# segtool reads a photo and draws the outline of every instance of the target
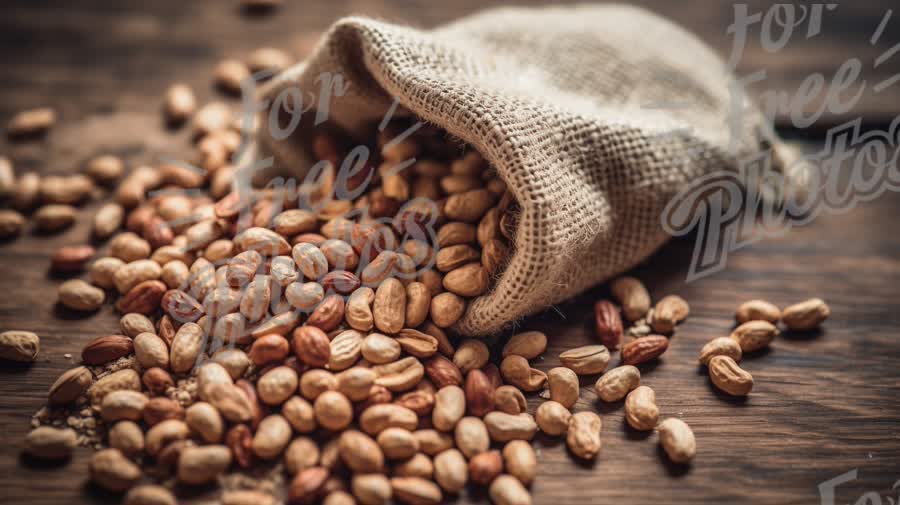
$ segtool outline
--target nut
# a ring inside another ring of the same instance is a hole
[[[293,396],[282,405],[282,414],[296,431],[300,433],[312,433],[316,428],[316,423],[314,410],[312,405],[304,398],[297,396]]]
[[[494,392],[494,405],[497,410],[509,414],[516,415],[527,411],[527,404],[523,394],[520,390],[513,386],[508,385],[504,385],[497,388]]]
[[[141,419],[143,411],[149,400],[143,393],[137,391],[123,390],[119,390],[111,392],[105,396],[101,404],[100,413],[102,418],[107,422],[122,420],[126,420],[137,421]]]
[[[398,332],[404,327],[406,307],[406,291],[402,283],[398,280],[394,278],[389,278],[382,282],[377,288],[373,305],[373,310],[374,324],[379,330],[389,334],[393,334]]]
[[[93,286],[79,279],[73,279],[65,282],[59,286],[58,294],[60,303],[68,308],[79,311],[95,311],[102,305],[105,299],[105,293],[100,289]]]
[[[397,427],[409,430],[415,430],[418,424],[418,416],[410,409],[395,404],[387,403],[373,405],[367,408],[361,415],[359,419],[359,425],[362,430],[370,435],[376,435],[385,429],[392,427]]]
[[[712,382],[718,389],[732,396],[746,396],[752,390],[753,384],[753,379],[751,375],[740,367],[732,358],[724,355],[719,355],[711,358],[708,364],[709,370],[709,375]]]
[[[133,338],[142,333],[154,333],[155,330],[152,322],[145,315],[136,313],[127,313],[120,320],[120,328],[126,336]]]
[[[735,339],[728,337],[718,337],[704,345],[700,352],[699,359],[700,363],[704,365],[708,365],[710,360],[715,356],[721,355],[729,357],[738,363],[742,357],[742,351],[740,346]]]
[[[618,401],[625,397],[630,391],[638,387],[641,379],[640,372],[637,368],[631,365],[625,365],[613,369],[602,376],[595,384],[595,389],[599,397],[606,402],[613,402]]]
[[[384,460],[385,456],[379,443],[367,434],[354,430],[347,430],[342,433],[338,440],[338,450],[342,460],[350,470],[356,473],[382,473],[384,469]]]
[[[503,449],[503,455],[506,471],[510,474],[518,479],[523,485],[528,486],[533,482],[537,472],[537,457],[530,443],[520,440],[512,440]]]
[[[157,310],[167,287],[163,282],[155,280],[141,282],[141,283],[135,286],[117,301],[116,307],[120,312],[127,313],[133,312],[145,315],[151,314]]]
[[[131,338],[121,335],[109,335],[95,338],[84,347],[82,351],[82,361],[88,365],[98,365],[110,362],[132,353],[134,349],[134,344]]]
[[[459,420],[454,429],[454,435],[457,447],[468,459],[487,451],[490,447],[490,437],[486,425],[480,418],[469,416]]]
[[[51,405],[63,405],[73,402],[86,393],[93,381],[93,376],[89,369],[83,366],[79,366],[63,373],[53,384],[50,388],[48,395],[48,400]]]
[[[657,426],[659,419],[659,409],[655,403],[655,392],[650,388],[646,386],[639,386],[633,390],[627,395],[625,403],[625,414],[626,420],[630,426],[636,430],[643,431],[649,431]]]
[[[497,505],[530,505],[532,502],[531,497],[527,490],[517,478],[507,474],[502,474],[494,479],[489,488],[489,495],[492,502]]]
[[[432,423],[436,429],[443,431],[450,431],[454,428],[456,424],[465,414],[466,400],[464,391],[460,387],[453,385],[449,385],[438,390],[435,396],[435,405],[432,414]]]
[[[533,417],[527,413],[522,413],[517,415],[513,415],[498,411],[494,411],[485,416],[484,421],[492,440],[496,442],[507,442],[511,440],[531,440],[538,429],[537,425]]]
[[[337,391],[343,394],[352,401],[363,401],[369,397],[370,391],[375,382],[377,375],[372,369],[361,367],[352,367],[336,375],[337,387]]]
[[[141,387],[140,379],[136,371],[129,369],[123,369],[105,376],[96,381],[88,390],[91,404],[99,407],[106,395],[114,391],[125,390],[140,391]]]
[[[431,303],[431,293],[427,286],[420,282],[411,282],[406,287],[407,301],[405,321],[405,325],[409,327],[416,327],[424,323],[428,315]]]
[[[294,246],[292,250],[292,256],[299,269],[307,279],[314,281],[319,279],[328,272],[328,261],[324,254],[319,248],[312,244],[308,243],[301,243]]]
[[[457,493],[465,487],[468,475],[468,467],[465,459],[460,451],[451,448],[443,451],[436,455],[434,459],[434,477],[436,482],[448,493]]]
[[[25,451],[31,457],[43,460],[59,460],[68,458],[77,444],[77,435],[75,431],[70,428],[60,429],[47,426],[41,426],[29,432],[24,441]]]
[[[95,253],[95,249],[87,245],[82,245],[78,246],[65,246],[57,249],[51,259],[51,268],[56,271],[61,272],[77,272],[82,270],[87,262],[92,258]]]
[[[550,399],[559,403],[567,408],[571,408],[577,401],[579,397],[579,379],[575,372],[569,368],[563,367],[557,367],[550,370],[547,375],[550,394]]]
[[[94,216],[92,224],[92,230],[93,236],[99,239],[105,239],[111,236],[121,228],[125,214],[124,208],[119,203],[111,202],[103,205]]]
[[[815,329],[825,320],[830,316],[830,307],[822,300],[817,298],[813,298],[803,302],[786,307],[781,315],[784,323],[790,330],[799,331],[806,331]]]
[[[688,425],[682,420],[675,418],[669,418],[660,423],[658,430],[660,443],[671,461],[678,463],[687,463],[693,458],[696,452],[696,444],[694,434]]]
[[[398,332],[396,339],[400,345],[402,350],[408,354],[422,359],[431,357],[438,352],[438,342],[435,337],[411,328],[405,328]]]
[[[234,423],[242,423],[250,421],[253,417],[254,407],[247,396],[239,387],[232,384],[217,383],[209,386],[206,392],[206,400],[214,406],[228,420]]]
[[[134,486],[143,474],[140,469],[123,455],[121,451],[114,449],[104,449],[97,452],[92,456],[89,467],[91,478],[96,484],[105,489],[114,492],[122,492]]]
[[[676,325],[685,319],[689,314],[689,306],[683,298],[675,295],[669,295],[660,300],[656,305],[652,314],[651,326],[656,333],[669,334],[673,332]]]
[[[172,419],[177,420],[183,420],[185,415],[184,409],[180,404],[173,400],[166,397],[156,397],[148,401],[144,406],[142,413],[142,419],[147,426],[154,426],[166,420]]]
[[[482,417],[486,414],[494,409],[494,387],[486,373],[478,369],[473,369],[466,375],[465,388],[466,406],[469,414],[478,417]]]
[[[361,350],[363,339],[363,335],[359,332],[355,330],[344,330],[333,338],[330,343],[330,356],[327,365],[330,370],[335,371],[339,371],[347,369],[357,362],[361,354]]]
[[[544,333],[537,331],[526,331],[512,336],[503,348],[502,355],[504,358],[510,355],[518,355],[528,360],[536,358],[542,354],[546,350],[547,344],[547,338]]]
[[[490,278],[487,272],[480,263],[470,263],[453,270],[447,273],[443,279],[443,285],[448,291],[464,297],[474,297],[479,296],[488,290]]]
[[[285,451],[285,465],[290,475],[295,475],[306,468],[310,468],[317,465],[320,459],[320,451],[318,446],[314,440],[308,437],[300,437],[296,438],[290,443]]]
[[[383,386],[394,392],[402,392],[410,389],[420,382],[424,375],[424,367],[419,360],[414,357],[410,356],[395,362],[377,366],[372,368],[377,373],[376,384]]]
[[[383,475],[377,474],[367,474],[365,475],[357,475],[352,478],[351,487],[354,495],[361,505],[385,505],[390,501],[392,494],[392,490],[389,479]]]
[[[416,430],[413,434],[419,442],[420,448],[423,453],[430,456],[434,456],[453,447],[454,443],[454,439],[448,434],[432,429]]]
[[[329,361],[331,354],[331,350],[330,341],[327,335],[319,328],[315,326],[305,325],[294,330],[293,334],[292,345],[295,353],[300,360],[312,367],[324,367]]]
[[[595,325],[597,336],[601,343],[609,349],[617,349],[621,342],[623,333],[623,326],[618,307],[608,300],[600,300],[594,305],[595,315]]]
[[[453,356],[453,363],[459,368],[461,372],[465,373],[473,369],[480,369],[486,365],[490,356],[490,352],[486,344],[482,340],[468,339],[460,344]]]
[[[108,435],[109,446],[119,450],[125,454],[131,456],[137,455],[143,453],[145,446],[144,433],[138,424],[132,421],[125,420],[115,423],[110,429]]]
[[[189,428],[207,443],[217,443],[221,442],[224,435],[225,425],[221,415],[211,404],[204,402],[197,402],[189,406],[185,411],[185,422]]]
[[[21,231],[25,224],[25,218],[18,212],[11,210],[0,210],[0,239],[6,239],[18,235]]]
[[[370,333],[363,341],[361,347],[361,354],[364,359],[374,364],[386,364],[397,360],[401,354],[400,344],[394,339],[378,333]]]
[[[361,331],[370,331],[374,325],[374,317],[371,310],[371,304],[373,303],[375,295],[374,291],[368,287],[360,287],[353,292],[348,299],[345,308],[345,319],[351,328]]]
[[[602,345],[589,345],[570,349],[560,354],[559,358],[562,365],[572,370],[579,375],[590,375],[600,373],[606,370],[610,359],[610,354],[607,348]],[[622,350],[624,355],[625,349]]]
[[[464,299],[455,294],[449,292],[445,292],[436,295],[432,298],[430,312],[431,319],[435,325],[441,328],[448,328],[457,322],[462,316],[466,308],[466,303]]]
[[[41,108],[30,109],[18,112],[10,119],[7,128],[8,135],[13,138],[37,135],[43,134],[53,126],[56,122],[56,113],[54,109],[47,107],[39,107]]]
[[[393,475],[398,476],[411,476],[429,479],[433,479],[434,473],[434,466],[431,459],[423,453],[417,453],[407,460],[395,463],[393,467]]]
[[[753,320],[760,320],[775,324],[781,319],[781,310],[773,304],[764,300],[754,299],[741,304],[736,311],[735,316],[738,323],[744,323]]]
[[[503,458],[500,452],[496,451],[483,452],[473,457],[469,460],[468,470],[470,479],[477,484],[484,485],[488,485],[499,475],[503,472]]]
[[[283,336],[276,334],[268,334],[262,336],[255,340],[251,346],[248,357],[257,367],[261,367],[271,363],[281,362],[290,354],[290,345],[287,340]]]
[[[175,385],[174,381],[169,373],[160,368],[150,368],[143,373],[142,382],[152,395],[159,395],[164,394],[167,389]]]
[[[252,436],[249,428],[244,424],[239,424],[230,428],[225,436],[225,444],[229,447],[236,462],[242,468],[249,468],[253,461],[252,444]]]
[[[293,368],[286,366],[278,366],[264,373],[259,379],[256,385],[256,389],[260,399],[264,404],[276,406],[280,405],[293,395],[297,390],[299,379],[297,372]]]
[[[611,283],[610,288],[613,295],[621,305],[624,314],[629,321],[635,321],[645,316],[649,310],[650,306],[650,296],[643,284],[636,277],[625,276],[616,279]]]
[[[300,390],[303,396],[309,400],[315,400],[318,396],[326,391],[337,389],[337,380],[334,374],[325,370],[317,369],[313,369],[304,373],[300,379]]]
[[[223,445],[208,445],[202,446],[186,447],[181,453],[178,459],[177,474],[178,480],[183,483],[195,485],[205,484],[214,480],[230,466],[232,458],[230,449]]]
[[[206,342],[203,329],[195,323],[189,322],[182,325],[176,333],[172,342],[170,352],[170,362],[172,370],[177,373],[185,373],[191,370],[197,362],[200,355]]]
[[[535,415],[536,421],[540,429],[545,433],[552,436],[560,436],[566,432],[572,416],[571,412],[563,405],[555,401],[545,401],[537,409]]]
[[[545,373],[536,369],[531,368],[526,359],[517,355],[510,355],[501,362],[500,371],[504,380],[514,386],[525,391],[536,391],[542,388],[547,381],[547,377]]]
[[[326,491],[324,487],[330,475],[329,469],[319,466],[303,469],[297,474],[291,482],[288,489],[288,503],[302,505],[318,503]]]
[[[40,350],[40,340],[37,334],[31,332],[11,330],[0,333],[0,358],[8,360],[23,362],[34,362]]]
[[[141,259],[127,263],[116,271],[114,275],[114,282],[116,287],[120,294],[124,294],[142,282],[146,281],[159,279],[162,273],[161,266],[153,260],[145,259]]]
[[[342,394],[336,391],[326,391],[316,398],[313,406],[316,419],[319,425],[328,430],[337,431],[344,429],[349,425],[353,418],[353,410],[350,401]]]
[[[658,357],[664,353],[668,347],[668,340],[665,336],[657,335],[650,335],[634,340],[623,346],[621,353],[623,363],[627,365],[635,365],[645,363]]]
[[[72,225],[76,219],[77,211],[75,208],[69,205],[53,204],[41,206],[32,217],[36,228],[40,231],[45,232],[57,232]],[[13,214],[5,213],[6,224],[5,227],[9,231],[11,222],[15,222],[11,218]]]
[[[439,388],[449,385],[454,385],[461,386],[463,383],[463,375],[459,368],[452,362],[443,356],[437,355],[429,359],[425,363],[425,372],[433,384]]]
[[[292,434],[291,427],[287,420],[279,414],[272,414],[262,419],[258,426],[252,442],[252,449],[255,455],[264,460],[271,460],[279,456],[284,451],[291,439]]]
[[[177,505],[177,501],[173,494],[167,489],[159,485],[145,484],[132,488],[126,495],[123,501],[124,505]]]
[[[567,432],[566,441],[567,445],[572,453],[578,457],[584,459],[593,459],[599,453],[601,446],[600,432],[602,428],[602,422],[600,417],[596,413],[586,411],[574,414],[571,419]]]
[[[753,352],[768,346],[774,339],[779,334],[779,330],[772,324],[766,321],[753,320],[742,324],[733,330],[731,336],[740,346],[743,353],[748,353]]]
[[[388,428],[378,434],[377,439],[378,444],[386,457],[393,460],[404,460],[410,458],[419,451],[419,442],[410,431],[400,428]]]
[[[417,477],[395,477],[390,480],[392,489],[393,496],[398,502],[413,505],[427,505],[431,504],[436,505],[440,503],[443,497],[440,488],[434,483],[428,480]]]
[[[250,322],[255,322],[261,320],[267,313],[271,299],[271,278],[266,275],[257,275],[245,289],[244,293],[240,303],[240,313]]]
[[[182,123],[196,112],[196,99],[192,90],[187,84],[177,83],[170,86],[165,93],[163,110],[167,121],[171,124]]]

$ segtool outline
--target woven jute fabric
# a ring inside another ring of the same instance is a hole
[[[271,99],[288,85],[316,94],[322,75],[342,75],[349,85],[344,95],[331,98],[329,118],[351,133],[382,118],[396,99],[409,111],[474,146],[496,169],[520,205],[512,257],[489,293],[471,301],[456,330],[466,335],[488,335],[631,268],[649,256],[669,238],[661,226],[661,211],[672,196],[695,178],[713,171],[736,170],[739,159],[779,143],[766,135],[761,116],[750,104],[742,104],[737,138],[729,123],[735,116],[729,84],[732,77],[716,54],[691,34],[672,23],[640,9],[617,5],[530,9],[506,8],[486,11],[430,31],[360,17],[343,18],[330,29],[309,59],[278,76],[263,93]],[[264,126],[258,135],[261,154],[274,154],[279,163],[292,168],[304,164],[304,130],[285,140],[273,141]]]

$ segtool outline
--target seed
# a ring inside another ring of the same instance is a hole
[[[204,330],[197,323],[187,322],[181,326],[175,335],[171,345],[170,354],[170,362],[172,370],[177,373],[185,373],[191,370],[197,361],[202,352],[205,341]]]
[[[669,334],[674,331],[676,325],[685,319],[689,313],[689,306],[683,298],[675,295],[669,295],[660,300],[656,305],[653,311],[653,316],[650,322],[652,327],[655,332],[665,334]]]
[[[225,445],[208,445],[196,447],[187,447],[182,451],[178,460],[177,477],[180,482],[196,485],[203,484],[213,481],[228,468],[232,461],[231,451]]]
[[[252,446],[253,451],[256,456],[264,460],[271,460],[279,456],[284,451],[291,439],[292,432],[291,427],[287,420],[279,414],[272,414],[262,419],[260,422],[253,439]]]
[[[537,457],[535,452],[530,443],[520,440],[514,440],[507,443],[503,449],[503,455],[506,471],[510,474],[518,479],[523,485],[528,486],[533,482],[537,472]]]
[[[12,138],[24,137],[43,134],[55,124],[56,120],[56,113],[54,109],[47,107],[43,107],[19,112],[9,121],[7,128],[8,135]]]
[[[372,368],[377,373],[376,384],[383,386],[394,392],[402,392],[410,389],[420,382],[424,375],[424,367],[419,360],[414,357],[410,356],[395,362],[377,366]]]
[[[457,322],[462,316],[466,308],[466,303],[464,299],[452,293],[446,292],[438,294],[432,298],[430,312],[431,318],[435,325],[441,328],[448,328]]]
[[[536,391],[542,388],[547,381],[547,377],[545,373],[536,369],[531,368],[527,361],[523,357],[516,355],[510,355],[501,362],[500,371],[505,381],[522,390],[527,391]]]
[[[129,369],[123,369],[100,378],[92,385],[88,391],[90,398],[91,404],[99,407],[106,395],[112,392],[122,390],[140,391],[141,385],[140,379],[136,371]]]
[[[523,413],[516,415],[507,414],[503,412],[494,411],[485,416],[484,421],[492,440],[496,442],[507,442],[511,440],[531,440],[536,432],[538,427],[533,417],[527,413]]]
[[[0,333],[0,358],[20,362],[35,362],[40,349],[40,339],[37,334],[31,332],[11,330]]]
[[[600,437],[600,433],[602,426],[601,418],[596,414],[592,412],[585,411],[574,414],[571,419],[567,432],[566,441],[567,445],[572,453],[582,459],[594,459],[600,450],[602,445]]]
[[[748,353],[753,352],[768,346],[774,339],[779,334],[779,330],[772,324],[766,321],[751,320],[735,328],[731,334],[731,338],[735,340],[740,346],[743,353]]]
[[[294,369],[287,366],[279,366],[270,370],[261,376],[258,381],[256,387],[260,400],[267,405],[280,405],[293,395],[297,390],[299,379],[297,372]]]
[[[490,437],[486,425],[480,418],[469,416],[459,420],[455,426],[454,435],[457,447],[467,458],[471,458],[488,450],[490,446]]]
[[[123,390],[112,391],[105,396],[101,404],[100,413],[102,418],[107,422],[123,420],[139,421],[142,417],[143,411],[149,400],[143,393],[137,391]]]
[[[297,437],[288,446],[285,452],[285,465],[290,475],[295,475],[301,471],[315,466],[319,463],[320,457],[320,451],[318,446],[314,440],[308,437]]]
[[[282,405],[282,414],[296,431],[300,433],[310,433],[316,429],[316,421],[313,406],[305,399],[298,396],[293,396]]]
[[[479,369],[486,365],[490,356],[490,352],[486,344],[482,340],[469,339],[462,342],[453,355],[453,363],[464,373],[474,369]]]
[[[610,355],[608,349],[602,345],[591,345],[570,349],[560,354],[559,358],[562,365],[572,370],[579,375],[588,375],[600,373],[606,370],[610,359]]]
[[[120,450],[125,454],[131,456],[139,454],[143,452],[145,447],[144,433],[138,424],[132,421],[126,420],[117,422],[113,425],[108,434],[108,438],[110,447]]]
[[[623,311],[626,317],[630,321],[635,321],[645,316],[650,309],[650,299],[649,294],[643,284],[637,278],[626,276],[615,279],[611,284],[610,288],[613,295],[619,302],[622,306]]]
[[[378,444],[386,457],[392,460],[404,460],[410,458],[419,451],[419,443],[411,431],[400,428],[388,428],[378,434],[377,439]]]
[[[359,424],[361,429],[368,434],[377,436],[382,431],[391,427],[397,427],[409,430],[415,430],[418,425],[418,416],[410,409],[397,405],[396,404],[376,404],[369,407],[363,412],[359,419]]]
[[[442,494],[440,488],[431,481],[416,477],[393,477],[391,481],[393,496],[398,502],[413,505],[420,505],[437,504],[441,502],[442,498]]]
[[[816,328],[825,320],[830,316],[830,307],[822,300],[817,298],[813,298],[803,302],[789,306],[782,313],[782,320],[787,327],[791,330],[798,331],[808,331]]]
[[[419,443],[421,451],[430,456],[434,456],[444,451],[453,447],[454,439],[448,434],[432,429],[417,430],[413,433]]]
[[[75,208],[69,205],[49,204],[41,207],[36,211],[33,217],[36,228],[40,231],[45,232],[56,232],[68,227],[74,223],[77,212]]]
[[[351,485],[353,494],[362,505],[385,505],[390,501],[392,494],[392,489],[389,479],[383,475],[377,474],[367,474],[365,475],[356,475],[352,478]]]
[[[546,350],[547,342],[547,338],[544,333],[537,331],[526,331],[512,336],[503,348],[501,356],[506,357],[510,355],[519,355],[528,360],[536,358],[542,354]]]
[[[490,279],[487,272],[480,263],[470,263],[461,267],[455,269],[447,273],[443,279],[443,284],[444,288],[451,292],[464,297],[474,297],[479,296],[485,292],[489,286]]]
[[[342,430],[348,426],[352,420],[353,416],[353,411],[351,403],[345,396],[338,392],[334,391],[326,391],[318,396],[315,401],[313,406],[317,422],[321,426],[329,430],[336,431]]]
[[[434,465],[429,457],[422,453],[417,453],[405,461],[398,462],[393,467],[393,475],[397,476],[414,477],[419,477],[427,479],[433,479],[434,473]]]
[[[25,452],[32,457],[44,460],[59,460],[68,458],[77,444],[77,435],[75,431],[69,428],[59,429],[47,426],[41,426],[31,431],[25,438]]]
[[[79,311],[93,311],[98,309],[103,303],[105,299],[105,294],[102,290],[91,285],[79,279],[72,279],[61,284],[58,291],[60,303],[68,308]]]
[[[89,467],[91,479],[102,488],[114,492],[122,492],[132,487],[142,476],[141,469],[129,460],[118,449],[106,449],[96,452],[92,457]]]
[[[211,404],[204,402],[196,402],[185,410],[185,421],[187,425],[193,432],[197,434],[207,443],[216,443],[221,442],[224,435],[225,428],[224,421],[218,411]]]
[[[492,502],[497,505],[530,505],[532,502],[531,497],[526,489],[518,479],[508,474],[502,474],[494,479],[489,488],[489,494]]]
[[[436,455],[434,459],[434,474],[435,480],[447,493],[457,493],[465,486],[468,476],[468,469],[466,461],[461,452],[455,449],[448,449]]]
[[[657,426],[659,419],[659,409],[655,402],[655,392],[650,388],[646,386],[639,386],[633,390],[627,395],[625,405],[625,414],[626,420],[631,427],[640,431],[649,431]]]
[[[474,482],[481,485],[488,485],[499,475],[503,472],[503,458],[500,452],[495,450],[481,453],[471,458],[468,466],[470,479]]]
[[[578,377],[575,372],[568,368],[562,367],[557,367],[550,370],[547,374],[551,400],[555,401],[567,408],[571,408],[577,401],[579,397],[579,382]]]
[[[668,348],[669,341],[665,336],[659,335],[649,335],[635,340],[634,340],[623,346],[621,353],[623,363],[627,365],[638,365],[655,359],[664,353]]]
[[[177,505],[177,500],[168,489],[158,485],[146,484],[132,488],[126,495],[123,501],[124,505]],[[254,503],[260,503],[259,501]]]
[[[0,239],[4,239],[16,236],[20,233],[25,223],[25,218],[18,212],[11,210],[0,210]]]
[[[555,401],[545,401],[537,409],[535,415],[536,422],[541,430],[545,433],[552,436],[560,436],[566,432],[572,416],[571,412],[563,405]]]
[[[513,386],[505,385],[497,388],[494,393],[494,400],[495,408],[499,411],[514,415],[527,411],[527,405],[524,396],[520,390]]]
[[[85,366],[80,366],[69,370],[63,373],[53,384],[50,388],[48,396],[49,403],[53,405],[61,405],[73,402],[86,393],[93,381],[92,373]]]
[[[764,300],[754,299],[743,303],[738,308],[735,314],[735,317],[738,323],[744,323],[753,320],[759,320],[766,321],[773,324],[777,323],[781,318],[781,310],[773,304]]]
[[[618,401],[625,397],[630,391],[636,388],[640,385],[640,371],[635,367],[631,365],[625,365],[613,369],[602,376],[595,384],[595,389],[599,397],[606,402],[613,402]]]
[[[753,378],[749,373],[739,367],[737,363],[730,357],[723,355],[711,357],[708,365],[709,369],[709,375],[712,382],[718,389],[732,396],[746,396],[752,390],[753,384]]]
[[[376,290],[373,306],[373,314],[375,326],[380,330],[389,334],[397,333],[404,327],[406,307],[406,291],[402,283],[398,279],[390,278],[381,283]]]
[[[658,430],[660,443],[671,461],[678,463],[687,463],[695,456],[696,450],[696,444],[694,434],[688,425],[682,420],[675,418],[669,418],[660,423]]]
[[[700,352],[699,359],[700,363],[704,365],[708,365],[709,361],[715,356],[721,355],[730,357],[737,362],[741,360],[742,356],[742,351],[740,346],[735,339],[728,337],[718,337],[705,344]]]

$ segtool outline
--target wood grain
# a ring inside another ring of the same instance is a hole
[[[537,437],[541,469],[533,490],[536,503],[819,503],[819,483],[858,468],[858,479],[838,487],[836,503],[851,503],[868,490],[896,497],[890,488],[900,477],[900,372],[896,364],[900,354],[900,229],[895,218],[900,212],[900,195],[889,193],[846,214],[825,216],[782,237],[762,241],[732,255],[724,272],[687,285],[684,280],[693,245],[691,239],[671,241],[636,271],[657,298],[675,292],[691,302],[692,316],[681,326],[662,360],[643,367],[644,382],[655,389],[664,416],[680,416],[694,428],[699,446],[697,459],[690,467],[671,466],[660,453],[655,436],[636,433],[625,427],[621,404],[599,405],[587,379],[577,409],[596,409],[602,412],[604,449],[593,464],[574,463],[559,440]],[[214,96],[208,74],[220,57],[243,54],[262,45],[286,46],[302,57],[329,23],[344,14],[358,11],[429,27],[478,9],[484,2],[372,1],[292,2],[274,16],[246,18],[231,2],[104,2],[93,0],[72,5],[59,1],[7,1],[0,23],[0,55],[5,63],[0,86],[0,119],[26,107],[49,104],[61,109],[61,123],[44,141],[10,144],[4,139],[0,151],[14,160],[18,171],[65,172],[79,169],[89,157],[109,150],[125,157],[130,166],[184,153],[184,133],[163,130],[158,113],[160,93],[176,78],[196,86],[203,100]],[[48,272],[49,257],[57,246],[86,242],[94,203],[83,210],[78,226],[58,236],[26,236],[0,244],[0,328],[32,330],[42,336],[41,360],[31,366],[4,364],[0,367],[0,421],[7,439],[0,452],[0,476],[7,503],[56,504],[112,503],[117,500],[86,485],[89,449],[79,449],[69,465],[46,468],[29,464],[18,457],[31,415],[43,405],[47,388],[57,376],[76,362],[82,346],[93,336],[116,331],[118,316],[110,305],[87,318],[55,307],[55,289],[63,279]],[[819,295],[830,303],[833,315],[820,334],[780,336],[771,350],[746,358],[745,365],[758,384],[746,402],[716,394],[695,358],[705,341],[730,332],[734,307],[748,298],[762,297],[782,305]],[[884,43],[870,47],[867,35],[883,9],[876,3],[840,4],[844,19],[825,43],[801,44],[779,55],[768,55],[758,48],[748,52],[747,71],[763,66],[778,72],[781,86],[797,86],[799,74],[834,69],[834,63],[863,50],[870,56],[896,42],[898,30],[887,30]],[[570,346],[592,343],[592,301],[608,294],[600,287],[521,323],[521,328],[542,330],[552,337],[549,350],[537,366],[545,371],[558,364],[557,354]],[[639,2],[681,21],[726,54],[728,3]],[[899,111],[900,97],[892,93],[861,104],[855,111],[876,122]],[[865,76],[873,82],[898,68],[886,65]],[[484,493],[472,489],[458,503],[484,498]]]

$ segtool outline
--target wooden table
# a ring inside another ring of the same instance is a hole
[[[572,504],[597,503],[820,503],[819,484],[854,470],[857,477],[837,487],[836,503],[853,503],[867,491],[898,499],[892,487],[900,477],[900,302],[900,224],[900,195],[891,192],[844,215],[825,215],[781,238],[764,240],[732,255],[724,272],[692,283],[684,283],[693,239],[673,240],[636,271],[657,298],[674,292],[691,302],[692,316],[677,330],[668,353],[657,363],[644,367],[644,382],[655,389],[664,416],[680,416],[694,428],[700,450],[690,467],[671,466],[658,448],[655,436],[633,432],[624,425],[621,404],[599,405],[587,379],[577,409],[596,409],[604,416],[603,450],[594,464],[573,463],[561,441],[539,436],[534,443],[540,454],[540,474],[533,488],[535,503]],[[481,1],[435,2],[406,0],[389,5],[371,1],[295,2],[271,16],[243,17],[232,2],[80,2],[76,9],[66,2],[29,0],[6,5],[0,24],[0,53],[4,66],[0,87],[0,119],[24,108],[49,104],[61,111],[61,122],[45,141],[2,145],[0,151],[14,160],[19,172],[32,169],[47,173],[77,170],[89,156],[111,151],[124,156],[131,165],[183,152],[183,135],[162,130],[158,113],[159,95],[172,80],[184,80],[197,87],[203,100],[214,96],[207,77],[218,59],[268,45],[289,48],[301,57],[331,21],[348,12],[363,12],[430,26],[475,10]],[[34,366],[0,366],[0,423],[7,434],[0,455],[0,478],[6,503],[69,504],[115,502],[86,485],[88,449],[79,449],[68,466],[45,468],[25,464],[18,458],[31,415],[44,404],[46,389],[59,374],[76,363],[83,343],[95,335],[116,332],[118,316],[109,305],[92,317],[76,317],[53,306],[61,278],[48,272],[48,259],[57,246],[87,241],[87,218],[96,203],[87,207],[78,226],[58,236],[28,235],[0,245],[1,329],[28,329],[42,336],[42,353]],[[737,400],[715,393],[695,357],[707,340],[730,332],[734,307],[746,299],[761,297],[783,306],[813,296],[827,299],[834,314],[819,334],[781,336],[769,350],[746,358],[745,367],[757,383],[748,400]],[[883,42],[871,47],[867,39],[884,14],[877,4],[840,5],[844,17],[826,43],[793,44],[785,55],[769,55],[752,46],[742,69],[771,68],[779,87],[797,87],[801,73],[832,71],[848,55],[877,55],[896,42],[898,30],[887,30]],[[592,342],[592,301],[608,294],[602,286],[522,323],[522,328],[544,330],[553,340],[539,368],[546,370],[558,364],[557,354],[568,347]],[[727,53],[730,6],[714,1],[686,6],[660,1],[657,9],[682,21]],[[870,124],[883,124],[899,111],[897,86],[861,102],[857,111]],[[898,68],[887,64],[865,75],[874,83]],[[827,114],[820,123],[827,126],[843,119]]]

